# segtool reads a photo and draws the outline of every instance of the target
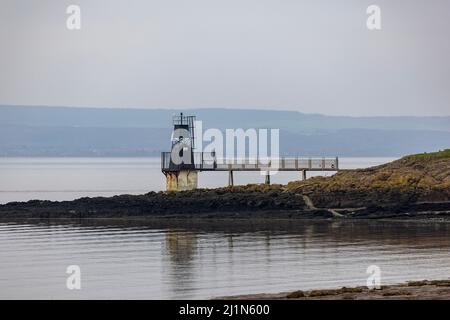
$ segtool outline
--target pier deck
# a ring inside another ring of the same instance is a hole
[[[194,163],[190,165],[192,170],[201,171],[263,171],[272,168],[279,171],[339,171],[339,162],[337,157],[333,158],[317,158],[295,157],[282,157],[269,163],[266,161],[254,158],[255,159],[235,159],[233,162],[222,159],[215,158],[212,153],[196,152],[194,155]],[[182,167],[186,167],[186,164],[176,165],[171,160],[171,152],[163,152],[161,155],[161,168],[163,172],[178,171],[182,169]]]

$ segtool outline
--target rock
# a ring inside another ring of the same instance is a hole
[[[316,177],[303,181],[292,182],[285,186],[279,185],[257,185],[237,186],[232,188],[202,189],[180,192],[152,192],[142,195],[125,195],[108,197],[82,198],[72,201],[57,202],[34,200],[26,202],[13,202],[0,206],[0,218],[91,218],[120,217],[193,217],[212,218],[237,217],[292,218],[371,218],[402,217],[450,216],[450,149],[441,152],[408,156],[390,163],[366,169],[341,171],[331,177]]]

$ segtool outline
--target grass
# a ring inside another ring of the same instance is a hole
[[[409,157],[418,158],[450,158],[450,149],[446,149],[436,152],[426,153],[423,153],[412,155]]]

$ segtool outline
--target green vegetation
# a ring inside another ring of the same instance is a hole
[[[427,153],[426,152],[424,153],[412,155],[409,157],[418,158],[450,158],[450,149],[444,149],[446,150],[441,150],[437,152]]]

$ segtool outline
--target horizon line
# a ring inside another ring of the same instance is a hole
[[[0,108],[5,107],[34,108],[45,108],[78,109],[83,109],[128,110],[133,111],[137,110],[154,111],[174,111],[197,110],[223,110],[232,111],[277,112],[296,113],[306,115],[315,116],[334,117],[339,118],[343,117],[352,118],[450,118],[450,115],[368,115],[364,116],[356,115],[337,115],[318,113],[306,113],[298,110],[282,109],[272,109],[261,107],[252,108],[250,107],[211,107],[213,106],[206,107],[202,106],[196,107],[169,107],[171,108],[159,107],[125,106],[86,106],[78,105],[80,106],[57,105],[40,105],[4,104],[0,104]]]

